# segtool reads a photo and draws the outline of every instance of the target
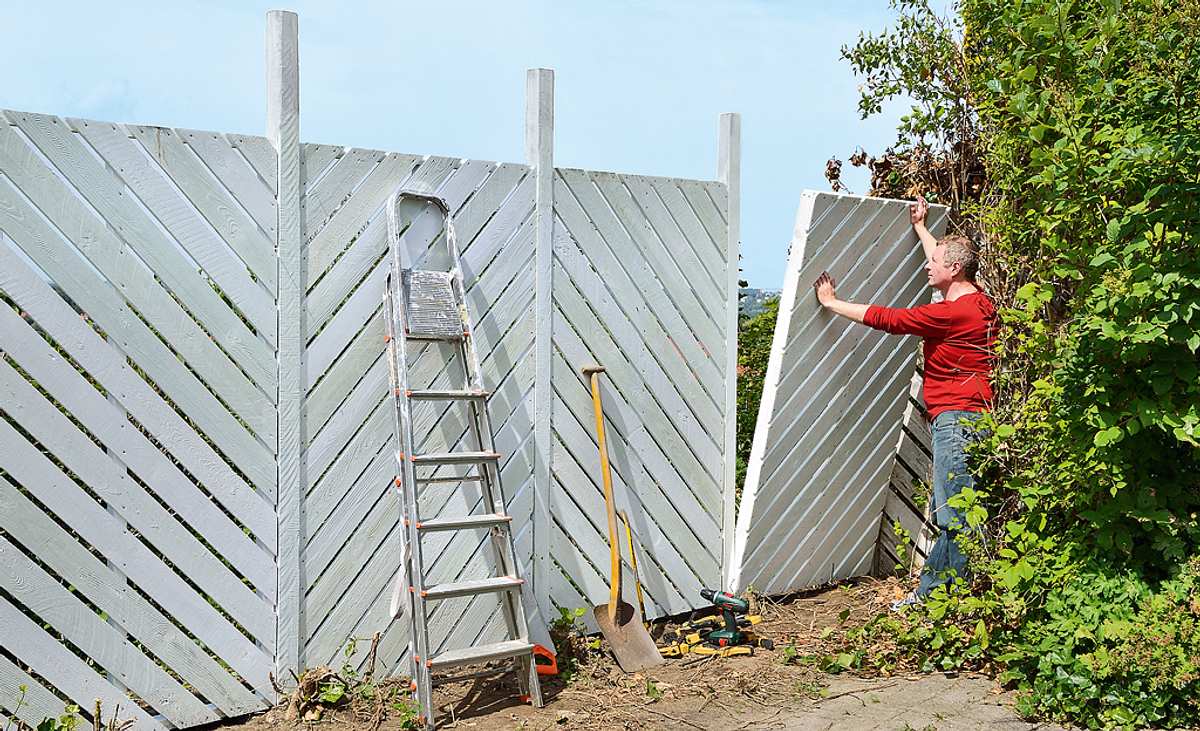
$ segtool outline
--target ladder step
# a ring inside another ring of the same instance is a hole
[[[491,644],[445,651],[431,658],[428,664],[431,669],[438,670],[464,665],[478,663],[515,657],[533,652],[533,645],[523,640],[511,640]]]
[[[470,464],[499,461],[501,454],[494,452],[452,452],[450,453],[434,453],[413,455],[412,460],[413,464],[430,465],[453,464]]]
[[[423,521],[417,525],[420,530],[429,532],[479,528],[487,528],[510,523],[512,519],[510,515],[490,514],[480,514],[449,518],[445,518]]]
[[[424,484],[450,484],[462,482],[483,482],[483,477],[476,475],[469,475],[467,476],[448,476],[424,478],[416,477],[416,482]]]
[[[447,334],[415,333],[410,331],[405,333],[405,339],[409,341],[432,342],[455,342],[463,339],[463,333],[451,335]]]
[[[489,391],[475,390],[410,390],[407,394],[409,398],[424,400],[455,400],[484,399],[491,395]]]
[[[429,600],[439,600],[463,596],[471,596],[517,589],[523,584],[523,580],[506,576],[481,579],[476,579],[432,585],[428,586],[423,593],[423,598]]]

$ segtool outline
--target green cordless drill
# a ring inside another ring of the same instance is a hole
[[[723,627],[706,632],[703,637],[707,642],[720,646],[740,645],[746,642],[746,633],[739,630],[739,615],[745,615],[749,610],[749,602],[730,593],[711,589],[700,589],[701,597],[711,602],[721,611]]]

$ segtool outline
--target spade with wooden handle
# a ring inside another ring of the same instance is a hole
[[[632,605],[621,598],[621,562],[617,524],[600,391],[599,377],[606,369],[599,365],[582,368],[583,375],[590,380],[595,417],[606,509],[610,552],[611,572],[609,603],[593,606],[593,616],[621,669],[629,674],[663,663],[663,657],[643,624],[641,613]]]

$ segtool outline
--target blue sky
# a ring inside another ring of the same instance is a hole
[[[292,3],[148,1],[26,3],[6,0],[0,34],[0,107],[114,121],[262,134],[265,122],[265,12],[280,7],[299,12],[301,49],[301,128],[304,141],[522,162],[524,70],[548,66],[556,71],[556,165],[704,179],[716,177],[718,113],[735,110],[743,115],[743,277],[756,287],[780,287],[799,194],[805,188],[828,189],[822,170],[829,155],[848,156],[858,145],[876,153],[892,142],[901,104],[866,122],[858,119],[856,81],[838,51],[862,30],[882,30],[893,16],[885,0],[846,0],[837,4],[802,0],[659,0],[438,2],[362,1]],[[865,192],[866,174],[847,165],[845,177],[855,192]]]

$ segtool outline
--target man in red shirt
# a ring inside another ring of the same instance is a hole
[[[966,573],[966,559],[954,538],[967,530],[966,520],[947,501],[963,489],[974,485],[964,449],[974,434],[973,423],[991,406],[992,394],[990,382],[995,341],[995,307],[975,281],[978,263],[976,251],[967,238],[953,234],[938,240],[924,226],[928,205],[920,196],[910,207],[911,221],[924,249],[929,285],[942,293],[942,301],[910,308],[893,308],[851,303],[837,298],[834,281],[826,271],[813,285],[819,302],[833,313],[890,333],[924,337],[924,399],[932,425],[934,515],[940,533],[924,565],[918,590],[893,606],[894,610],[922,601],[933,589]]]

